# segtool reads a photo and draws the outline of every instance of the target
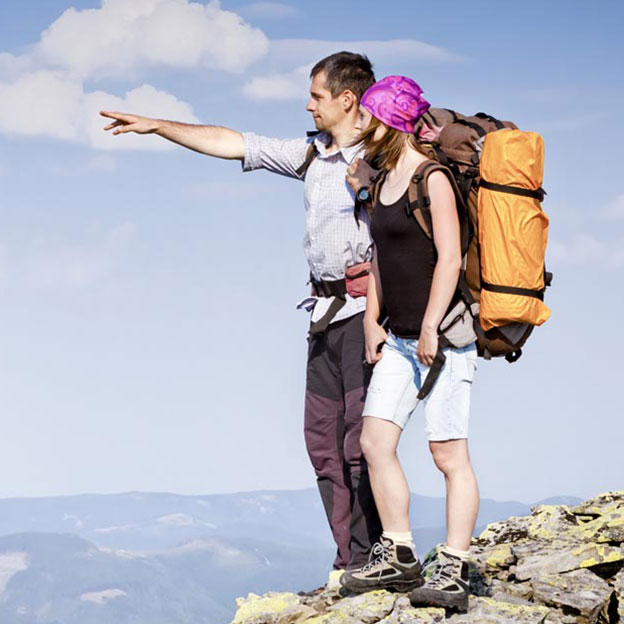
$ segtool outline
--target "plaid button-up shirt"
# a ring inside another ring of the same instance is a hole
[[[344,278],[346,267],[371,259],[373,247],[369,229],[369,219],[365,210],[361,210],[359,217],[359,226],[354,217],[354,193],[345,180],[347,169],[351,163],[362,152],[359,146],[344,147],[337,150],[328,151],[327,147],[330,137],[322,132],[311,139],[298,139],[286,140],[269,138],[250,133],[243,133],[244,151],[243,171],[250,171],[262,168],[291,178],[300,179],[296,171],[304,162],[308,146],[313,140],[318,150],[318,156],[313,160],[304,177],[304,205],[306,213],[306,229],[304,239],[304,251],[313,277],[317,280],[335,280]],[[299,303],[298,307],[312,310],[312,322],[322,318],[334,298],[318,298],[310,296]],[[346,305],[339,310],[332,322],[347,318],[365,310],[365,296],[354,299],[346,295]]]

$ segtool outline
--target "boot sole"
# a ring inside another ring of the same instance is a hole
[[[370,591],[382,589],[401,593],[405,593],[422,586],[424,582],[423,577],[408,581],[390,581],[386,583],[380,583],[361,585],[356,584],[354,585],[350,583],[343,585],[343,588],[352,593],[359,594]]]
[[[465,613],[468,611],[469,603],[469,599],[467,595],[462,597],[444,596],[437,598],[430,597],[414,598],[410,595],[410,603],[415,607],[430,606],[443,608],[461,613]]]

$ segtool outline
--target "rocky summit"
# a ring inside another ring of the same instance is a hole
[[[540,505],[533,508],[530,515],[490,524],[471,544],[471,595],[467,614],[450,613],[440,608],[413,608],[407,595],[376,591],[356,596],[343,595],[338,589],[324,588],[313,592],[289,593],[269,593],[263,596],[252,594],[237,601],[238,610],[232,624],[426,624],[447,621],[456,624],[503,624],[507,623],[546,624],[624,624],[624,491],[605,493],[577,505]],[[429,570],[437,555],[437,546],[426,557],[425,564]]]

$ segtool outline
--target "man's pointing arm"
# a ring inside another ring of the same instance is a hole
[[[112,130],[114,135],[132,132],[139,134],[156,134],[171,141],[200,153],[225,159],[233,159],[244,160],[244,145],[241,133],[224,127],[188,124],[179,122],[148,118],[124,113],[101,111],[100,115],[115,120],[103,129],[107,131]]]

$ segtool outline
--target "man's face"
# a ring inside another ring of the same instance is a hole
[[[320,71],[314,76],[310,89],[310,98],[305,109],[312,113],[315,125],[317,130],[330,132],[346,117],[347,113],[345,105],[345,96],[341,94],[334,98],[325,85],[326,80],[324,71]]]

